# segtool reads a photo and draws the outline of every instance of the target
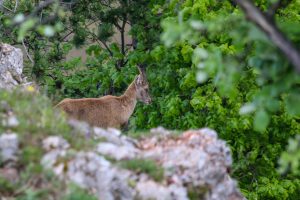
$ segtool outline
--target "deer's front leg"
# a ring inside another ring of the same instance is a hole
[[[129,121],[127,121],[121,125],[122,130],[127,131],[129,130]]]

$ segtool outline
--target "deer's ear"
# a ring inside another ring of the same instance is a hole
[[[145,66],[143,64],[139,64],[138,67],[139,72],[141,76],[145,77]]]
[[[138,85],[142,85],[143,81],[142,80],[141,75],[137,75],[139,76],[136,76],[135,80],[135,84]]]
[[[138,67],[139,73],[142,75],[146,74],[145,73],[145,69],[140,67]]]

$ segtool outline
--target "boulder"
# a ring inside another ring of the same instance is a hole
[[[11,162],[12,163],[16,163],[18,159],[17,155],[19,148],[19,140],[17,134],[13,133],[4,133],[0,135],[0,159],[2,163],[7,163]]]
[[[21,49],[17,48],[14,47],[8,44],[2,43],[0,43],[0,89],[11,89],[19,85],[24,86],[33,85],[33,83],[29,82],[26,81],[26,77],[22,77],[23,67],[23,54]]]
[[[0,135],[0,177],[1,177],[11,182],[12,183],[16,183],[19,178],[18,170],[16,168],[18,160],[19,146],[19,139],[16,133],[4,133]]]
[[[76,129],[85,130],[84,134],[88,134],[95,138],[101,138],[101,142],[95,148],[88,151],[81,151],[77,152],[62,138],[58,136],[52,136],[44,140],[44,149],[48,152],[43,156],[42,164],[47,168],[53,170],[55,174],[63,180],[72,182],[95,193],[98,198],[110,200],[117,199],[125,200],[136,199],[152,199],[181,200],[190,199],[191,194],[199,199],[212,200],[236,200],[245,199],[238,189],[236,181],[231,178],[229,173],[232,164],[232,160],[230,150],[226,143],[218,138],[216,132],[207,128],[196,130],[189,130],[180,134],[161,128],[153,129],[150,136],[136,140],[120,134],[120,131],[113,129],[106,130],[99,128],[88,127],[81,122],[75,123],[74,121],[70,124]],[[131,161],[134,162],[144,160],[148,162],[149,160],[163,170],[162,176],[159,180],[154,178],[148,170],[149,173],[143,170],[137,171],[124,167],[119,163]]]
[[[0,44],[0,88],[4,88],[9,89],[14,87],[18,85],[23,82],[23,80],[21,76],[23,69],[23,54],[21,50],[22,49],[16,48],[8,44]]]

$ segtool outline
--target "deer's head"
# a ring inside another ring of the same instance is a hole
[[[138,67],[140,74],[136,77],[135,82],[136,89],[137,95],[137,99],[141,101],[146,104],[150,104],[151,102],[151,98],[149,92],[149,85],[146,76],[145,72],[145,68],[141,67]]]

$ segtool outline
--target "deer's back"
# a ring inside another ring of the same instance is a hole
[[[56,107],[61,109],[71,118],[79,120],[85,121],[94,126],[103,127],[105,128],[110,127],[120,128],[120,124],[124,123],[120,117],[120,113],[122,109],[118,97],[110,96],[106,96],[101,98],[95,98],[73,99],[65,99],[59,103]]]

